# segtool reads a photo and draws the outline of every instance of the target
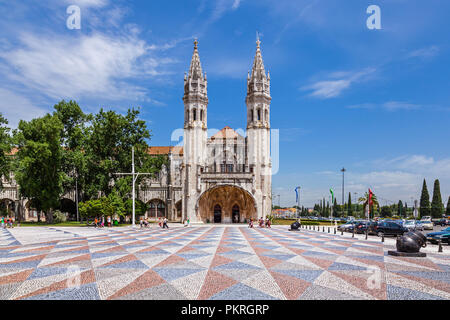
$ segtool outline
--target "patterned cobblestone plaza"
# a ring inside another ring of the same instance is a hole
[[[76,228],[28,227],[0,230],[0,299],[171,299],[218,299],[222,300],[261,299],[301,300],[352,299],[406,300],[411,299],[450,299],[450,256],[447,246],[441,254],[432,247],[423,249],[427,254],[427,258],[409,258],[388,256],[387,251],[394,248],[394,238],[384,242],[324,232],[305,230],[290,233],[287,226],[275,226],[271,229],[249,228],[242,226],[206,226],[186,228],[174,225],[167,231],[154,226],[150,229],[115,228],[111,229]]]

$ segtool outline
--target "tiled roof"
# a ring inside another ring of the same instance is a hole
[[[161,146],[152,146],[154,147],[149,147],[148,152],[151,155],[168,155],[170,151],[171,151],[173,155],[178,155],[182,156],[183,154],[183,147],[179,147]]]
[[[234,130],[228,126],[227,126],[215,134],[211,137],[211,140],[218,139],[232,139],[240,137],[243,137],[240,135]]]

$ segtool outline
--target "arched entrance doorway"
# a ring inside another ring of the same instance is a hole
[[[245,223],[251,218],[256,219],[256,210],[255,201],[252,195],[248,192],[240,187],[227,185],[213,187],[202,194],[198,201],[198,208],[200,216],[203,222],[220,223]]]
[[[240,221],[240,209],[238,205],[234,205],[232,209],[232,222],[235,223],[239,223]]]
[[[15,217],[15,203],[13,200],[9,199],[1,199],[0,202],[0,216],[8,217],[12,218]]]
[[[220,205],[216,205],[214,208],[214,223],[221,223],[222,221],[222,209]]]

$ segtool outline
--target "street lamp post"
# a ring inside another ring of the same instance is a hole
[[[135,187],[136,179],[137,181],[139,175],[153,175],[150,173],[137,173],[135,172],[134,155],[134,147],[132,147],[132,172],[130,173],[114,173],[117,175],[131,175],[132,177],[132,227],[135,227]]]
[[[344,209],[344,202],[345,204],[344,195],[344,175],[346,171],[347,170],[343,167],[341,170],[342,174],[342,205]]]
[[[76,194],[75,194],[76,210],[76,217],[78,223],[79,221],[79,215],[78,198],[78,190],[77,183],[78,175],[76,172],[75,180]]]

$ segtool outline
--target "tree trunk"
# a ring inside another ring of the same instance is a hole
[[[53,209],[50,209],[46,214],[46,220],[47,224],[52,224],[53,222]]]

